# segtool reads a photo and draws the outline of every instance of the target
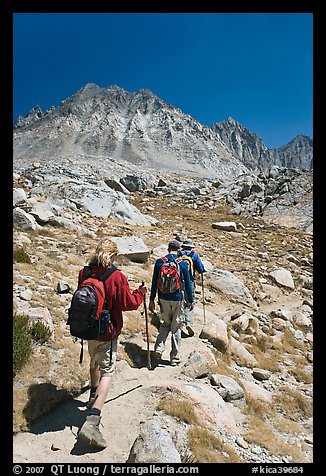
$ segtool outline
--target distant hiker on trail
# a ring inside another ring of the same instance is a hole
[[[193,295],[190,277],[187,264],[180,258],[179,259],[177,253],[180,248],[180,243],[173,239],[168,245],[168,254],[163,257],[156,260],[153,273],[151,288],[149,307],[150,312],[154,312],[155,308],[155,298],[158,291],[158,298],[161,314],[162,323],[160,324],[159,331],[154,347],[154,357],[160,360],[165,349],[165,343],[170,331],[171,333],[171,340],[170,363],[172,366],[179,365],[180,360],[181,329],[183,318],[184,301],[187,296],[189,310],[193,308]]]
[[[86,441],[90,444],[99,448],[105,448],[107,444],[100,431],[99,427],[101,415],[101,411],[106,399],[115,365],[117,349],[117,339],[123,328],[123,318],[122,311],[136,310],[142,304],[147,287],[143,285],[131,292],[127,278],[120,270],[115,267],[114,272],[104,281],[105,297],[105,308],[109,313],[112,324],[108,324],[106,333],[93,340],[88,340],[88,349],[90,357],[90,375],[91,387],[86,420],[78,432],[78,438]],[[103,275],[107,269],[113,266],[113,261],[118,253],[117,245],[110,240],[106,239],[100,242],[89,260],[89,266],[93,276],[98,277]],[[79,273],[78,288],[85,278],[83,268]]]
[[[194,250],[195,246],[190,239],[183,241],[181,248],[178,254],[180,256],[187,262],[190,274],[192,290],[195,301],[196,272],[202,275],[205,271],[204,266],[198,253]],[[190,308],[186,303],[184,311],[184,316],[185,320],[184,324],[189,336],[191,337],[194,335],[193,324],[193,308]]]

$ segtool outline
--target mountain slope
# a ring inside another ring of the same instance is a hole
[[[104,89],[90,82],[69,98],[64,100],[56,110],[53,106],[43,113],[39,106],[35,106],[25,117],[19,116],[14,123],[14,153],[15,165],[26,165],[33,159],[42,160],[70,158],[78,160],[83,159],[95,162],[102,159],[108,159],[123,164],[132,164],[137,167],[192,172],[199,176],[220,179],[232,179],[249,171],[256,173],[276,165],[281,167],[311,170],[313,162],[313,140],[306,136],[300,135],[278,149],[269,149],[257,135],[230,117],[225,121],[213,124],[210,129],[172,105],[164,101],[147,89],[142,89],[132,94],[123,89],[113,85]]]
[[[141,167],[152,167],[157,169],[194,171],[198,176],[213,176],[219,178],[232,178],[247,172],[247,168],[233,155],[214,132],[178,109],[165,102],[146,89],[142,89],[135,93],[130,93],[116,86],[101,88],[93,84],[88,84],[70,98],[62,102],[58,108],[40,116],[39,110],[34,115],[34,119],[19,127],[17,121],[14,133],[14,163],[21,166],[28,164],[32,159],[41,161],[62,158],[85,158],[89,160],[110,158],[121,163],[130,163]]]
[[[278,149],[277,152],[281,165],[285,167],[295,168],[299,168],[307,170],[313,170],[313,141],[307,136],[302,135],[298,135],[286,145],[283,146]]]
[[[292,140],[287,144],[277,149],[269,149],[259,137],[234,119],[230,117],[225,121],[212,124],[212,129],[219,135],[221,139],[232,152],[245,166],[254,171],[258,171],[260,166],[261,169],[266,169],[274,165],[289,168],[294,168],[308,170],[312,170],[313,142],[308,136],[299,135]]]

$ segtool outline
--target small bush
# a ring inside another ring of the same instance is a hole
[[[29,322],[28,316],[23,316],[15,314],[13,317],[13,370],[14,376],[24,365],[26,363],[32,352],[32,341],[29,329]]]
[[[215,182],[213,182],[212,185],[213,187],[218,188],[221,186],[221,182],[217,181]]]
[[[303,285],[303,288],[310,290],[313,290],[313,281],[311,281],[307,280]]]
[[[42,322],[38,321],[35,321],[30,327],[30,331],[29,329],[30,334],[34,341],[38,342],[39,343],[43,343],[47,341],[50,337],[51,335],[51,331],[49,327]]]
[[[25,248],[15,248],[13,251],[13,258],[14,262],[25,263],[31,264],[31,260],[29,256],[25,250],[23,249]]]

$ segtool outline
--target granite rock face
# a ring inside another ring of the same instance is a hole
[[[232,118],[207,127],[146,89],[131,93],[117,86],[102,88],[94,84],[87,84],[72,96],[62,101],[57,108],[53,106],[44,112],[36,105],[25,117],[19,116],[14,123],[13,152],[14,173],[25,177],[25,187],[31,189],[31,194],[44,195],[62,201],[67,207],[82,209],[91,214],[104,217],[113,216],[127,223],[144,225],[155,224],[151,217],[142,217],[129,201],[129,195],[137,191],[166,194],[173,191],[178,195],[196,195],[200,200],[202,188],[216,186],[216,196],[225,199],[226,203],[234,207],[234,214],[262,215],[268,222],[297,227],[312,231],[312,190],[313,142],[309,137],[298,136],[289,143],[278,149],[269,149],[258,136]]]

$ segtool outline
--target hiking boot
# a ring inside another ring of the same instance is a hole
[[[187,325],[186,328],[187,331],[189,336],[191,337],[194,336],[194,331],[190,325]]]
[[[162,353],[156,351],[155,350],[152,354],[155,359],[160,360],[161,360],[162,356]]]
[[[173,366],[178,366],[180,363],[180,361],[175,359],[173,359],[170,361],[170,365]]]
[[[89,415],[84,423],[80,429],[78,433],[78,438],[85,441],[91,445],[102,449],[106,448],[107,444],[101,433],[99,429],[100,419],[102,417],[95,415]]]

